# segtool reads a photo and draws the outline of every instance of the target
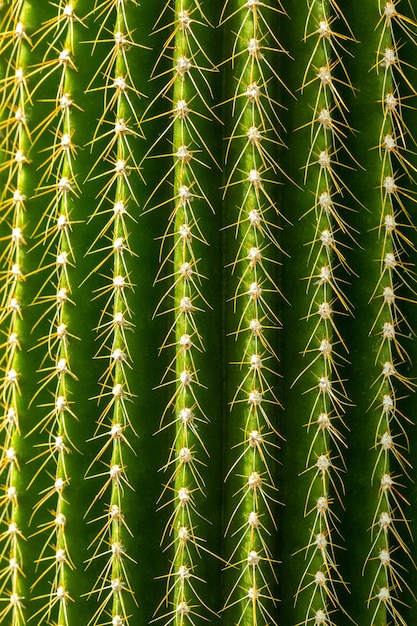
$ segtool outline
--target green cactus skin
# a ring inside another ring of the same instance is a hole
[[[45,416],[27,432],[28,442],[36,430],[43,441],[35,445],[42,451],[29,460],[37,468],[28,487],[37,485],[39,497],[29,521],[31,527],[38,521],[38,513],[49,510],[49,522],[40,524],[34,534],[39,540],[39,554],[36,564],[37,576],[30,588],[38,607],[33,617],[42,623],[55,619],[60,624],[68,624],[69,615],[67,606],[72,599],[68,589],[68,571],[74,568],[66,531],[71,516],[66,495],[71,478],[67,462],[67,454],[77,452],[69,435],[68,422],[77,418],[70,405],[70,380],[76,380],[70,357],[70,343],[72,335],[70,307],[73,289],[71,273],[75,263],[71,242],[71,201],[76,189],[74,166],[76,151],[72,142],[74,131],[70,110],[73,105],[68,95],[72,92],[71,73],[75,71],[74,27],[71,13],[67,16],[60,11],[37,32],[40,44],[52,30],[54,37],[46,42],[41,62],[35,66],[35,71],[47,67],[45,78],[41,77],[36,86],[48,93],[53,110],[35,131],[37,141],[41,140],[45,131],[51,135],[45,139],[45,158],[34,196],[42,199],[46,207],[31,234],[38,246],[42,246],[42,255],[38,269],[42,281],[32,303],[41,309],[40,320],[47,316],[49,326],[46,334],[39,337],[36,324],[32,330],[37,339],[36,347],[42,355],[38,369],[39,379],[37,392],[31,400],[30,406],[49,394],[48,402],[44,401],[42,408]],[[44,587],[41,582],[49,585],[48,593],[43,593]],[[36,89],[32,90],[31,98],[35,97]],[[55,32],[55,20],[58,20],[58,28]]]
[[[346,388],[346,367],[349,363],[348,347],[340,329],[339,318],[353,314],[346,291],[351,272],[344,242],[348,239],[350,248],[356,249],[356,234],[349,225],[347,202],[355,199],[346,184],[346,162],[352,167],[347,141],[349,111],[345,101],[346,91],[352,88],[344,63],[347,46],[354,44],[354,37],[345,17],[335,3],[315,1],[306,6],[300,21],[305,20],[304,45],[308,47],[301,85],[300,106],[304,105],[303,122],[296,132],[302,133],[305,147],[304,184],[306,192],[299,218],[304,222],[305,269],[304,322],[308,328],[304,346],[300,345],[304,362],[292,385],[306,396],[306,401],[300,404],[297,417],[299,425],[307,428],[303,448],[305,456],[301,470],[300,496],[304,493],[304,500],[299,507],[304,515],[304,537],[296,552],[304,557],[295,599],[298,622],[303,624],[336,621],[351,614],[340,599],[348,588],[340,563],[344,544],[340,521],[345,491],[346,416],[352,403]]]
[[[411,12],[407,17],[390,4],[374,12],[379,27],[375,29],[376,55],[373,71],[377,70],[377,87],[380,91],[379,108],[379,127],[375,128],[374,171],[378,172],[377,157],[379,161],[379,177],[373,197],[368,206],[372,207],[374,244],[378,260],[374,272],[375,284],[370,297],[374,318],[369,332],[375,343],[375,353],[372,401],[368,411],[375,425],[374,444],[374,464],[371,480],[374,491],[372,500],[375,508],[372,518],[371,543],[366,561],[367,575],[371,579],[367,604],[375,620],[404,622],[404,612],[413,599],[415,591],[408,581],[409,572],[415,569],[415,559],[410,550],[413,533],[408,521],[410,513],[407,488],[410,482],[413,464],[406,427],[413,418],[406,408],[406,398],[414,391],[414,382],[408,375],[410,360],[407,351],[408,337],[413,334],[402,311],[406,302],[412,306],[414,299],[414,262],[408,251],[413,248],[413,243],[406,235],[414,228],[409,218],[415,204],[413,165],[403,159],[410,145],[415,143],[412,131],[406,130],[406,122],[401,113],[392,115],[397,103],[415,94],[410,67],[404,63],[398,37],[400,32],[414,47],[415,37],[411,32],[403,29],[404,24],[413,22]]]
[[[138,563],[126,548],[127,537],[132,534],[127,502],[134,491],[129,475],[126,453],[133,450],[133,441],[137,436],[137,426],[130,407],[133,395],[128,373],[133,366],[129,343],[129,335],[132,330],[132,292],[134,288],[130,269],[133,252],[130,245],[129,231],[133,213],[138,203],[130,182],[130,176],[139,171],[135,149],[141,133],[136,108],[140,93],[130,70],[129,55],[141,53],[142,44],[133,38],[133,12],[139,9],[118,3],[105,7],[96,2],[90,16],[99,24],[94,42],[94,53],[100,54],[102,48],[106,50],[104,60],[90,82],[86,93],[98,91],[103,94],[104,108],[94,132],[90,147],[94,163],[87,175],[87,182],[101,181],[92,218],[103,216],[100,230],[88,252],[101,257],[94,269],[94,273],[103,268],[104,285],[98,288],[96,297],[102,304],[96,328],[99,347],[94,357],[107,364],[99,380],[98,405],[101,411],[92,440],[100,442],[100,449],[89,466],[86,476],[95,482],[97,493],[86,513],[87,517],[99,506],[97,517],[90,520],[100,527],[91,545],[93,549],[88,564],[99,557],[102,562],[100,574],[88,594],[89,600],[96,599],[97,606],[88,624],[100,624],[106,614],[116,623],[129,623],[131,612],[138,604],[132,585],[130,566]],[[104,171],[98,171],[98,164],[105,162]]]
[[[219,121],[211,111],[213,92],[210,86],[210,74],[218,71],[207,54],[203,30],[213,28],[198,2],[179,0],[166,4],[154,27],[154,33],[163,32],[165,40],[151,75],[160,90],[147,107],[143,118],[144,124],[152,120],[154,110],[164,100],[162,113],[157,114],[162,130],[145,155],[145,159],[155,159],[162,176],[144,204],[145,211],[157,210],[166,222],[158,236],[160,240],[159,265],[154,282],[163,284],[163,294],[156,306],[154,316],[169,316],[168,329],[159,349],[160,354],[169,353],[169,361],[158,388],[167,388],[168,400],[160,419],[159,432],[167,431],[172,438],[166,460],[162,469],[166,477],[158,503],[167,520],[160,544],[171,551],[165,569],[165,594],[156,607],[154,620],[181,624],[215,614],[200,590],[207,581],[207,568],[201,566],[202,560],[210,559],[210,547],[205,544],[208,521],[203,514],[202,503],[205,497],[207,459],[209,455],[200,426],[210,423],[211,417],[202,398],[207,387],[204,379],[206,342],[200,319],[211,306],[205,294],[206,277],[202,274],[200,256],[206,254],[204,247],[208,245],[204,224],[208,224],[215,211],[209,182],[216,181],[211,169],[218,167],[205,136]],[[172,68],[164,69],[164,60],[168,60]],[[164,189],[163,200],[157,193]]]
[[[28,121],[30,101],[27,83],[27,69],[31,44],[25,30],[19,27],[19,19],[25,19],[31,26],[33,18],[31,7],[21,1],[15,8],[15,13],[5,25],[5,38],[3,47],[7,55],[7,62],[3,65],[2,113],[1,123],[3,134],[2,152],[5,174],[1,197],[3,212],[7,227],[2,234],[6,243],[2,255],[2,269],[3,275],[1,311],[2,326],[5,330],[5,340],[2,356],[2,404],[3,408],[1,465],[2,471],[2,508],[1,555],[2,559],[1,578],[1,595],[8,600],[1,608],[0,619],[17,626],[24,623],[23,605],[22,601],[25,572],[23,543],[27,540],[22,530],[24,523],[20,501],[24,489],[20,471],[22,462],[20,451],[24,446],[21,424],[22,401],[20,380],[22,337],[24,333],[22,315],[24,265],[25,261],[25,213],[27,209],[27,199],[33,192],[33,179],[30,175],[28,155],[32,140]]]
[[[226,509],[226,543],[228,571],[223,619],[240,625],[257,624],[276,624],[277,599],[276,548],[278,489],[276,478],[276,457],[281,441],[279,434],[279,409],[277,333],[281,326],[279,310],[284,297],[279,286],[279,261],[282,254],[279,231],[282,214],[276,199],[278,185],[283,177],[277,159],[278,148],[283,146],[279,97],[282,80],[275,69],[284,51],[275,34],[277,19],[287,19],[283,6],[267,3],[250,5],[225,2],[221,17],[229,46],[226,50],[228,66],[226,100],[223,106],[226,138],[224,199],[227,207],[225,218],[227,262],[231,276],[227,286],[230,302],[227,314],[228,353],[232,370],[228,377],[230,416],[227,421],[226,488],[228,503]]]
[[[347,588],[337,584],[339,606],[329,602],[327,623],[342,624],[372,624],[407,623],[415,609],[413,587],[415,554],[406,525],[400,514],[396,522],[406,554],[400,557],[401,547],[394,552],[401,565],[394,567],[405,577],[397,596],[389,583],[393,599],[391,605],[379,600],[385,592],[387,570],[381,567],[381,534],[374,546],[381,509],[381,477],[391,469],[379,457],[380,465],[375,467],[378,451],[376,432],[380,426],[383,390],[379,390],[383,357],[380,350],[390,350],[386,343],[381,347],[384,319],[375,320],[380,315],[381,299],[374,290],[380,279],[383,231],[380,225],[382,153],[376,147],[382,143],[380,134],[383,115],[375,120],[382,108],[379,95],[383,78],[375,73],[375,56],[384,23],[385,3],[374,3],[374,23],[370,27],[370,8],[354,4],[349,7],[328,3],[327,7],[335,16],[331,28],[349,37],[340,40],[346,51],[340,50],[346,72],[355,90],[354,95],[348,83],[340,87],[346,106],[344,113],[352,134],[347,127],[345,144],[351,156],[341,148],[338,153],[337,182],[343,184],[343,199],[336,201],[346,206],[342,216],[350,230],[341,232],[339,237],[350,272],[337,267],[338,290],[343,292],[349,311],[339,304],[338,331],[348,351],[340,353],[347,361],[339,360],[340,374],[350,403],[342,416],[345,427],[339,423],[345,444],[338,440],[344,463],[335,458],[344,486],[344,493],[339,482],[334,485],[342,496],[334,517],[336,542],[335,563]],[[282,359],[288,363],[283,402],[286,410],[294,419],[284,421],[283,467],[294,467],[291,477],[282,470],[281,479],[288,478],[282,497],[286,505],[281,514],[282,567],[278,571],[282,585],[282,620],[294,623],[316,623],[318,610],[325,610],[319,600],[312,604],[310,616],[305,613],[313,589],[312,574],[305,574],[307,562],[313,574],[316,566],[293,537],[312,532],[312,521],[307,528],[301,522],[304,504],[299,495],[310,486],[309,472],[303,472],[315,429],[301,441],[299,434],[311,410],[306,399],[298,396],[304,379],[311,378],[304,388],[314,388],[313,367],[307,368],[301,357],[294,356],[301,343],[322,340],[311,327],[302,330],[298,316],[293,314],[306,306],[305,286],[295,287],[291,300],[292,307],[283,317],[285,336]],[[317,289],[318,276],[299,251],[299,241],[312,242],[311,229],[316,227],[310,199],[301,197],[297,190],[285,187],[283,201],[297,207],[292,227],[286,228],[290,262],[284,264],[283,272],[290,283],[302,275],[309,277],[309,291]],[[309,123],[308,102],[316,102],[312,82],[289,113],[286,125],[295,128]],[[308,149],[307,126],[299,130],[290,146],[297,158],[288,171],[298,182],[297,169],[303,166],[302,156]],[[291,16],[297,14],[285,41],[287,46],[305,22],[305,14],[293,5],[287,8]],[[309,49],[291,48],[293,56],[304,59],[304,67],[309,63],[314,45],[311,35],[303,45]],[[400,475],[401,492],[407,501],[412,483],[394,460],[395,475]],[[295,610],[292,605],[294,579],[304,577],[304,585],[311,584],[297,600]],[[295,91],[310,76],[293,68],[289,84]],[[411,457],[401,447],[408,476],[414,476]],[[399,367],[405,382],[413,370],[410,363],[399,363]],[[414,394],[412,389],[403,387],[401,393],[403,406],[411,408],[406,396]],[[409,6],[400,5],[412,24],[414,19]],[[409,291],[402,303],[410,308],[414,299]],[[407,233],[413,241],[412,217],[407,223]],[[311,79],[317,74],[321,63],[317,60],[310,75]],[[311,164],[308,172],[314,191],[316,186]],[[358,478],[351,480],[352,467],[357,462]],[[412,446],[413,431],[409,422],[406,431]],[[411,192],[406,206],[412,214],[413,196]],[[345,71],[340,68],[337,77],[347,83]],[[413,152],[407,153],[410,157],[408,171],[412,174]],[[413,65],[413,45],[406,47]],[[358,533],[370,542],[364,547],[358,537]],[[337,442],[329,440],[337,458]],[[318,30],[318,20],[311,23],[311,31]],[[366,70],[360,67],[365,58],[369,59]],[[310,3],[311,9],[318,10],[320,3]],[[406,501],[401,499],[402,511],[407,509]],[[292,389],[287,388],[304,372]],[[293,487],[298,472],[299,488]],[[407,262],[412,262],[413,254],[408,252]],[[405,408],[401,413],[413,420]],[[397,543],[392,535],[391,548]],[[403,102],[412,105],[412,97]],[[373,31],[379,19],[379,30]],[[405,511],[406,520],[413,517]],[[392,606],[397,613],[394,621]],[[316,449],[316,459],[322,453]],[[342,10],[345,20],[339,19]],[[312,163],[318,158],[313,154]]]
[[[412,1],[260,0],[166,0],[140,4],[135,0],[9,0],[0,4],[0,321],[1,325],[0,528],[0,623],[6,625],[102,626],[229,624],[233,626],[413,626],[417,616],[415,402],[417,345],[415,340],[417,132],[417,17]]]

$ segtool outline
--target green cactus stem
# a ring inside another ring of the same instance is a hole
[[[226,50],[228,71],[226,99],[223,105],[226,135],[224,200],[228,209],[225,216],[227,231],[226,237],[227,263],[231,275],[227,282],[229,309],[227,313],[228,349],[231,370],[228,376],[230,415],[227,419],[227,444],[230,449],[226,454],[226,491],[228,495],[226,537],[228,581],[223,619],[240,624],[277,624],[277,600],[276,547],[278,494],[279,488],[276,478],[277,454],[280,446],[279,423],[280,406],[277,343],[277,332],[281,327],[279,311],[285,298],[279,285],[281,256],[280,227],[283,217],[277,198],[278,184],[283,181],[282,168],[278,161],[279,148],[284,146],[280,117],[282,90],[287,98],[283,80],[274,68],[285,51],[276,36],[275,29],[278,19],[287,19],[283,5],[276,7],[272,3],[244,5],[228,2],[223,7],[221,22],[231,43]]]
[[[5,626],[146,626],[199,626],[219,623],[232,626],[415,626],[417,611],[416,422],[417,180],[417,16],[412,0],[301,0],[153,0],[6,0],[0,6],[0,623]]]
[[[201,271],[199,254],[206,254],[204,249],[208,244],[205,225],[215,212],[209,183],[216,180],[211,171],[217,165],[205,136],[219,121],[211,110],[212,92],[209,75],[217,71],[207,52],[202,29],[214,29],[198,2],[178,0],[166,4],[155,25],[154,32],[164,32],[165,41],[152,72],[152,78],[157,82],[159,91],[147,107],[143,118],[144,124],[155,118],[154,109],[165,99],[162,113],[157,113],[162,131],[145,154],[145,159],[157,159],[162,176],[144,204],[144,211],[156,210],[166,216],[166,224],[160,234],[159,268],[154,282],[162,283],[164,292],[156,306],[154,316],[169,316],[168,329],[159,349],[160,354],[169,353],[169,361],[158,387],[168,389],[168,400],[160,419],[159,432],[168,430],[172,439],[166,462],[162,469],[166,478],[158,502],[167,520],[161,541],[168,553],[170,564],[166,566],[165,595],[156,605],[155,619],[182,625],[215,612],[202,597],[200,590],[202,583],[207,582],[201,562],[210,558],[210,547],[204,545],[207,520],[201,510],[206,488],[206,460],[209,454],[200,426],[210,421],[210,414],[202,399],[202,391],[207,388],[204,376],[207,366],[205,340],[199,319],[211,306],[205,294],[206,278]],[[165,71],[164,62],[167,58],[171,66]],[[164,193],[160,201],[159,191]]]

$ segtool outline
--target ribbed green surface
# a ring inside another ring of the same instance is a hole
[[[417,24],[412,1],[258,0],[238,1],[158,0],[140,4],[134,0],[10,0],[0,5],[0,453],[0,624],[69,626],[198,625],[216,622],[232,626],[413,626],[417,618],[415,419],[416,358],[416,158]]]

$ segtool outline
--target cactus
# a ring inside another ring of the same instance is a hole
[[[1,363],[0,624],[19,626],[24,624],[142,626],[149,623],[180,626],[220,623],[242,626],[412,626],[417,614],[415,407],[417,345],[415,337],[417,173],[415,103],[417,95],[417,16],[411,0],[340,3],[336,0],[160,1],[139,4],[136,0],[10,0],[0,3],[0,285]]]

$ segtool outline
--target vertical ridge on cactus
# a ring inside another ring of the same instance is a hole
[[[1,429],[1,457],[0,464],[2,479],[0,551],[1,556],[0,621],[8,620],[17,626],[25,623],[22,599],[26,563],[22,545],[27,538],[21,530],[25,523],[19,506],[23,488],[20,478],[22,435],[20,416],[22,407],[20,358],[24,291],[24,281],[27,271],[25,265],[26,226],[24,215],[27,209],[27,197],[33,192],[31,178],[27,172],[29,165],[28,154],[32,141],[28,118],[30,102],[27,80],[31,44],[28,32],[32,19],[31,7],[27,3],[19,2],[13,8],[4,24],[4,35],[1,46],[2,52],[8,56],[0,85],[1,101],[1,143],[3,182],[0,198],[1,214],[5,245],[0,255],[2,270],[1,303],[1,324],[6,338],[1,355],[1,398],[3,415]]]
[[[275,68],[285,51],[273,30],[278,18],[286,19],[284,6],[268,2],[260,4],[225,2],[221,17],[228,39],[234,37],[227,49],[228,79],[227,99],[223,104],[226,134],[224,199],[228,208],[226,216],[227,224],[228,262],[232,279],[228,279],[229,299],[233,306],[233,314],[229,312],[228,331],[234,340],[228,344],[234,371],[230,378],[237,387],[232,392],[227,436],[231,449],[227,454],[227,493],[233,496],[227,507],[226,541],[229,576],[223,619],[234,623],[276,624],[277,586],[275,539],[277,524],[278,487],[275,472],[279,442],[278,411],[281,405],[278,395],[278,357],[276,345],[276,332],[280,327],[279,300],[284,298],[279,284],[279,260],[282,253],[280,238],[280,223],[283,217],[277,198],[282,169],[278,161],[278,148],[284,147],[279,111],[282,106],[277,98],[284,82]]]
[[[380,91],[380,120],[379,143],[375,148],[380,168],[379,198],[375,198],[375,206],[379,205],[379,216],[375,209],[375,231],[377,235],[380,256],[378,260],[379,276],[371,298],[375,305],[375,317],[370,332],[378,338],[378,349],[375,360],[375,379],[372,386],[374,392],[369,409],[375,421],[375,463],[370,481],[378,493],[371,530],[371,545],[365,561],[366,568],[372,559],[378,564],[369,590],[368,605],[373,613],[372,621],[383,615],[383,619],[403,623],[403,590],[414,594],[402,572],[416,566],[407,544],[412,538],[407,509],[410,505],[404,491],[404,478],[408,477],[412,467],[405,424],[410,422],[409,416],[402,411],[402,401],[414,388],[414,381],[405,375],[404,365],[410,360],[404,345],[405,334],[414,332],[402,313],[402,301],[414,301],[414,263],[406,260],[408,247],[414,245],[404,233],[404,228],[415,228],[409,212],[416,197],[405,181],[415,183],[412,172],[414,168],[402,160],[402,152],[410,142],[416,143],[413,135],[403,125],[401,108],[396,113],[397,103],[401,104],[405,93],[415,95],[415,88],[408,75],[408,64],[403,64],[401,46],[398,39],[397,26],[402,32],[402,37],[414,39],[417,25],[414,20],[401,15],[393,2],[378,5],[378,22],[376,30],[379,40],[373,70],[377,72]],[[398,563],[399,551],[409,557],[409,564]],[[406,195],[408,206],[403,202]]]
[[[214,29],[197,1],[178,0],[166,3],[155,25],[154,32],[163,32],[166,39],[152,71],[152,78],[163,85],[146,109],[143,120],[144,124],[152,119],[153,110],[163,98],[169,105],[161,113],[162,131],[145,155],[145,159],[157,159],[162,177],[144,204],[144,210],[166,211],[168,217],[160,238],[159,267],[154,282],[164,284],[164,293],[156,307],[154,315],[169,316],[168,330],[159,349],[159,353],[170,352],[169,362],[158,387],[168,389],[168,401],[160,421],[160,431],[169,430],[173,438],[166,463],[162,469],[167,477],[158,502],[167,519],[160,545],[168,545],[171,564],[165,577],[165,597],[157,604],[154,619],[169,624],[174,621],[181,625],[215,612],[199,595],[198,584],[205,580],[201,560],[209,556],[210,547],[201,548],[207,522],[201,512],[201,500],[205,496],[204,459],[209,453],[200,433],[199,423],[209,423],[210,415],[201,399],[201,390],[205,388],[204,372],[206,368],[205,339],[201,331],[200,317],[211,306],[205,295],[205,277],[201,274],[199,254],[208,243],[204,226],[208,216],[214,209],[208,184],[212,177],[210,170],[217,166],[204,135],[209,126],[218,122],[211,110],[212,91],[208,78],[216,69],[200,40],[203,28]],[[161,202],[158,198],[158,192],[166,187],[170,188]],[[197,354],[201,354],[202,372],[197,367]],[[172,66],[164,69],[164,59]],[[197,174],[203,171],[207,181]]]
[[[28,487],[37,479],[39,499],[34,508],[29,523],[36,523],[38,511],[49,509],[49,524],[39,524],[35,533],[39,538],[40,551],[36,563],[37,578],[30,587],[34,598],[40,605],[34,615],[40,625],[54,619],[65,626],[69,624],[67,606],[72,599],[67,585],[67,570],[75,568],[66,536],[67,524],[57,522],[71,516],[67,491],[71,479],[66,460],[69,452],[78,453],[68,434],[68,421],[77,418],[71,409],[69,380],[77,378],[71,367],[69,341],[73,341],[70,312],[73,283],[71,276],[76,262],[71,243],[71,212],[72,196],[78,192],[74,170],[76,151],[73,141],[74,130],[70,110],[73,105],[70,95],[72,89],[71,72],[75,71],[74,55],[73,13],[67,13],[61,3],[53,17],[32,34],[33,50],[45,43],[40,50],[42,62],[33,66],[36,85],[32,90],[31,99],[37,97],[36,90],[45,78],[37,79],[37,72],[46,67],[45,93],[53,109],[35,130],[37,142],[44,139],[42,151],[46,156],[41,165],[41,173],[34,196],[41,197],[46,207],[31,236],[38,240],[35,246],[42,246],[40,264],[36,271],[40,274],[42,282],[32,303],[41,309],[40,318],[48,317],[47,334],[37,340],[36,352],[42,354],[39,370],[40,377],[36,393],[30,403],[42,403],[42,410],[46,413],[43,419],[28,432],[28,438],[40,428],[42,443],[35,444],[42,451],[28,460],[38,466]],[[46,41],[50,33],[54,34],[53,41]],[[37,323],[32,331],[37,334]]]
[[[157,0],[145,3],[134,0],[6,0],[0,3],[0,617],[1,625],[90,626],[192,626],[220,622],[230,626],[413,626],[417,615],[416,420],[417,351],[415,318],[417,243],[417,126],[416,119],[417,17],[412,1],[262,0]]]
[[[131,388],[130,371],[134,366],[129,345],[129,336],[135,325],[131,320],[134,313],[133,302],[134,282],[131,277],[132,258],[137,255],[131,248],[129,236],[130,223],[137,221],[132,216],[139,204],[130,180],[133,175],[141,176],[136,154],[138,141],[142,134],[136,107],[140,94],[130,68],[130,56],[134,53],[140,54],[144,45],[132,37],[141,37],[141,31],[135,33],[134,27],[140,20],[138,5],[128,6],[118,2],[100,4],[96,2],[88,17],[98,23],[97,33],[93,43],[93,56],[100,57],[100,64],[89,83],[87,93],[101,92],[103,105],[90,144],[93,163],[85,182],[99,183],[100,189],[96,197],[96,205],[91,217],[101,228],[88,250],[98,261],[87,277],[90,282],[99,270],[103,278],[103,285],[97,289],[94,297],[101,305],[96,327],[98,344],[95,358],[106,364],[99,381],[100,390],[97,399],[101,411],[92,440],[99,442],[99,448],[87,470],[86,477],[93,480],[99,488],[85,514],[100,526],[89,547],[93,550],[87,565],[100,558],[102,564],[97,579],[88,593],[89,602],[96,601],[96,607],[88,623],[94,626],[101,623],[106,615],[110,615],[113,622],[129,625],[131,612],[138,604],[133,585],[131,567],[137,563],[127,551],[125,545],[132,521],[127,513],[129,500],[135,490],[130,480],[126,455],[129,450],[134,452],[134,441],[137,436],[138,421],[131,407],[134,394]]]
[[[339,327],[340,316],[353,314],[346,292],[346,275],[351,273],[341,235],[348,235],[356,247],[355,234],[349,224],[344,198],[347,190],[343,165],[346,153],[350,157],[346,136],[350,130],[344,92],[347,87],[353,89],[342,58],[346,53],[345,43],[354,39],[341,10],[332,1],[310,2],[306,20],[305,41],[312,39],[309,55],[301,90],[313,113],[312,119],[304,126],[309,129],[310,141],[307,147],[304,181],[314,203],[302,218],[311,222],[308,245],[307,309],[305,318],[311,329],[303,354],[308,363],[294,381],[307,378],[308,382],[304,392],[311,397],[311,410],[306,420],[308,437],[310,442],[304,472],[310,478],[304,506],[306,525],[305,547],[299,549],[305,554],[306,564],[299,582],[295,598],[304,625],[311,620],[334,620],[340,612],[349,615],[341,600],[341,594],[349,589],[339,563],[343,540],[340,527],[340,512],[343,508],[346,437],[346,414],[351,403],[345,386],[349,347]]]

